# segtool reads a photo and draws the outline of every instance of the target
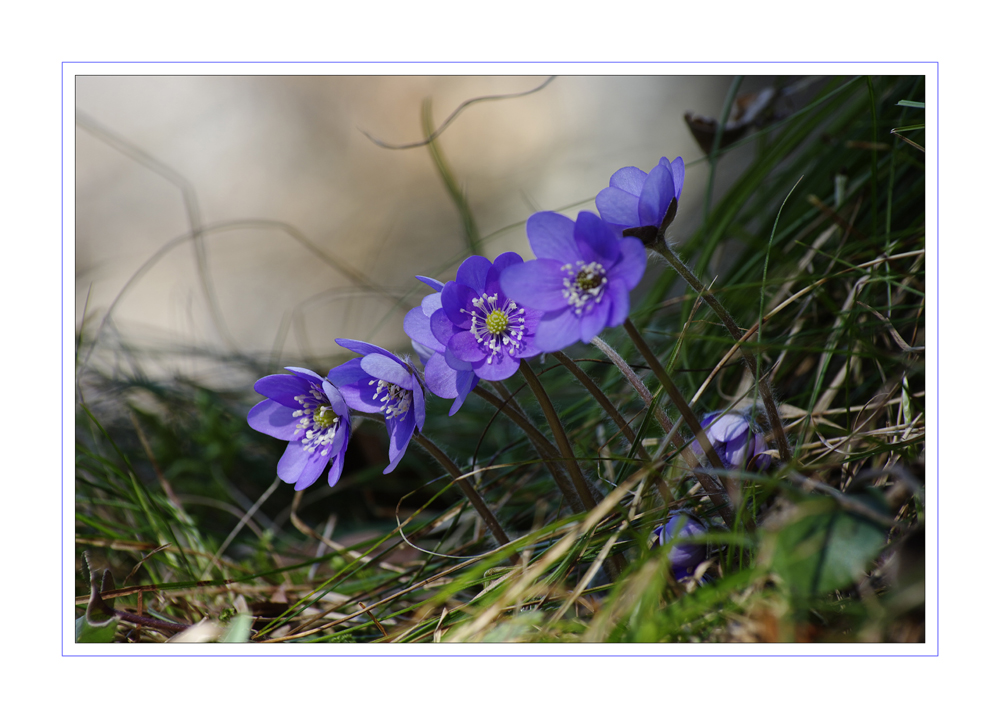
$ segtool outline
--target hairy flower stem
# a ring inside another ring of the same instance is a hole
[[[644,461],[650,461],[651,458],[642,445],[636,443],[636,436],[627,422],[596,383],[570,358],[561,351],[551,352],[552,356],[562,363],[587,390],[592,394],[606,414],[614,421],[628,442],[636,445],[636,451]]]
[[[511,419],[517,426],[523,430],[528,438],[532,443],[545,463],[558,487],[565,497],[574,513],[584,513],[585,507],[558,462],[559,452],[531,423],[529,419],[507,400],[501,399],[478,385],[472,392],[492,405]]]
[[[454,462],[431,440],[419,432],[414,432],[414,439],[435,458],[442,467],[455,479],[455,483],[459,487],[482,518],[498,543],[502,546],[510,543],[510,541],[493,513],[479,494],[471,485]],[[517,564],[516,556],[511,556],[511,562]]]
[[[725,467],[700,423],[677,386],[673,382],[654,353],[629,318],[623,323],[627,333],[642,355],[694,434],[709,461],[717,470],[724,471]],[[721,479],[732,502],[738,507],[740,503],[740,491],[728,476],[722,475]],[[749,517],[745,517],[748,531],[753,529],[753,520]],[[737,522],[735,518],[729,528],[735,528]]]
[[[629,424],[598,385],[570,358],[559,350],[551,354],[571,372],[574,376],[593,396],[607,415],[612,418],[627,441],[631,444],[642,461],[649,463],[652,459],[636,436]],[[659,475],[654,475],[654,480],[660,493],[663,497],[664,501],[669,502],[674,500],[672,493],[667,485]]]
[[[630,319],[625,319],[624,327],[630,338],[662,385],[703,448],[710,463],[717,469],[721,470],[725,468],[700,423],[688,404],[683,395],[671,379],[654,353]]]
[[[565,431],[551,402],[540,382],[526,360],[522,360],[518,368],[536,397],[544,413],[568,468],[573,485],[587,511],[593,511],[597,504],[582,474]],[[603,565],[612,581],[616,580],[625,568],[625,559],[621,554],[617,554],[604,561]]]
[[[663,412],[658,407],[655,416],[672,444],[688,465],[710,499],[719,511],[727,525],[732,529],[735,524],[735,515],[732,506],[726,497],[726,491],[717,478],[702,469],[700,461],[691,448],[678,438],[672,424]],[[619,369],[647,405],[652,406],[653,396],[632,369],[616,351],[598,337],[594,337],[590,342],[603,352]]]
[[[583,513],[592,509],[597,503],[586,482],[581,482],[590,506],[585,504],[579,492],[567,478],[563,471],[560,459],[579,470],[571,451],[560,453],[517,407],[511,395],[502,399],[478,386],[472,392],[504,413],[523,430],[536,449],[548,468],[552,477],[575,513]],[[625,567],[625,558],[616,554],[603,562],[604,569],[612,580],[618,579]],[[531,375],[545,399],[539,403],[553,408],[535,375],[531,371]],[[498,384],[498,390],[509,393]],[[522,360],[521,367],[526,367],[526,362]],[[557,419],[557,425],[562,428]],[[530,379],[527,383],[532,386]]]
[[[561,480],[560,487],[564,486],[571,487],[572,485],[568,475],[560,462],[561,456],[560,451],[547,440],[540,444],[533,435],[527,435],[529,440],[538,452],[540,456],[544,458],[547,467],[553,475],[557,477],[557,483]],[[503,399],[527,420],[527,415],[513,394],[500,382],[491,382]],[[604,497],[591,486],[591,495],[597,503]],[[581,513],[584,509],[581,502],[580,507],[573,509]]]
[[[554,435],[556,443],[566,462],[574,488],[583,502],[586,510],[590,511],[596,507],[596,503],[591,495],[588,487],[576,460],[567,436],[554,407],[537,377],[526,361],[522,360],[519,366],[519,370],[524,377],[539,403]]]
[[[760,376],[756,359],[753,354],[743,343],[744,333],[721,303],[698,279],[664,241],[663,235],[666,228],[662,227],[655,243],[647,246],[664,257],[675,270],[702,298],[716,314],[736,341],[743,358],[751,374],[756,378]],[[790,447],[769,385],[765,379],[757,382],[760,394],[782,461],[789,463],[792,458]]]

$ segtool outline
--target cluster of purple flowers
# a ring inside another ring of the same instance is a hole
[[[289,442],[278,464],[278,477],[301,490],[315,482],[329,465],[328,480],[332,487],[340,477],[350,433],[350,411],[382,414],[390,437],[388,473],[397,466],[415,432],[421,432],[425,417],[424,388],[440,397],[454,399],[449,415],[455,415],[480,380],[504,381],[518,371],[521,360],[590,340],[606,328],[621,325],[629,315],[630,294],[645,273],[646,250],[634,231],[659,227],[672,219],[684,182],[684,160],[663,158],[648,174],[632,166],[615,171],[609,186],[598,194],[596,202],[600,215],[581,211],[576,220],[549,211],[531,215],[525,229],[536,259],[525,262],[516,252],[503,253],[492,262],[481,256],[470,257],[460,265],[455,280],[444,283],[431,278],[417,277],[434,291],[405,316],[404,328],[424,366],[422,378],[409,361],[368,343],[338,338],[338,345],[361,355],[331,370],[325,378],[306,369],[288,368],[289,374],[267,376],[255,383],[255,390],[267,398],[249,411],[248,422],[254,429]],[[744,466],[744,456],[769,461],[761,439],[731,417],[710,415],[716,423],[705,422],[712,441],[729,466]]]
[[[314,483],[329,464],[328,483],[333,487],[340,478],[350,432],[350,410],[383,414],[390,437],[389,465],[383,473],[390,473],[401,459],[415,431],[422,429],[425,417],[424,395],[420,382],[409,364],[384,349],[364,342],[339,338],[338,345],[362,355],[330,370],[325,379],[310,370],[287,367],[291,375],[268,375],[255,383],[254,390],[268,398],[251,408],[248,417],[249,426],[260,432],[290,442],[276,468],[279,478],[301,490]]]
[[[255,389],[267,398],[251,410],[247,420],[254,429],[290,442],[278,465],[278,477],[300,489],[313,484],[329,464],[328,480],[331,486],[339,480],[350,433],[350,410],[383,414],[390,437],[388,473],[396,467],[415,431],[422,430],[425,414],[423,386],[439,397],[455,399],[449,414],[454,415],[480,380],[497,381],[512,377],[523,359],[562,349],[579,341],[588,342],[605,328],[621,325],[629,314],[629,292],[641,281],[646,265],[645,247],[638,238],[622,235],[627,229],[659,224],[676,205],[684,181],[683,159],[664,159],[648,174],[632,166],[618,170],[596,200],[600,216],[582,211],[575,221],[553,212],[539,212],[527,220],[528,241],[537,258],[527,262],[514,252],[503,253],[492,262],[481,256],[470,257],[460,265],[455,280],[444,283],[425,277],[417,277],[435,291],[408,313],[403,326],[424,366],[423,384],[410,363],[374,345],[341,338],[339,345],[363,355],[331,370],[325,378],[305,369],[289,368],[290,375],[271,375],[256,382]]]

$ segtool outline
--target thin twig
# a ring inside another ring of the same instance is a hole
[[[363,563],[372,563],[372,558],[352,549],[348,549],[343,545],[323,536],[314,530],[296,514],[304,491],[296,491],[290,510],[290,520],[297,529],[307,536],[324,544],[328,547]],[[407,573],[407,569],[385,562],[378,562],[378,567],[400,574]]]
[[[242,516],[240,520],[227,537],[217,551],[209,565],[202,573],[202,580],[205,580],[217,564],[222,555],[231,542],[263,504],[279,486],[281,481],[277,476],[270,486],[247,512]]]
[[[453,121],[469,106],[482,102],[517,98],[525,96],[541,91],[557,77],[552,75],[540,85],[530,90],[522,92],[478,97],[467,100],[460,104],[446,120],[423,140],[406,144],[394,144],[385,142],[374,137],[365,130],[358,128],[368,139],[380,147],[393,150],[403,150],[417,148],[428,145],[438,138]]]

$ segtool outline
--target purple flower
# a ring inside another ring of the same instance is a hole
[[[720,412],[711,412],[702,419],[701,424],[718,455],[727,469],[753,469],[762,471],[770,467],[771,457],[765,453],[767,446],[763,436],[755,432],[747,416],[741,413],[727,414]],[[698,454],[704,453],[696,440],[691,447]]]
[[[506,268],[499,282],[508,296],[530,308],[543,311],[534,340],[538,351],[557,351],[578,341],[588,342],[605,328],[622,324],[629,314],[629,291],[638,284],[645,270],[646,252],[641,241],[633,237],[619,238],[612,227],[593,213],[581,211],[576,222],[554,212],[541,212],[531,216],[527,223],[527,233],[531,247],[538,259]]]
[[[501,255],[492,263],[480,256],[473,256],[464,261],[457,272],[456,280],[446,283],[440,293],[441,308],[433,312],[430,318],[431,333],[444,348],[445,364],[457,372],[471,371],[479,378],[496,381],[508,378],[517,371],[521,359],[537,355],[540,351],[533,343],[541,312],[526,308],[509,298],[500,283],[501,274],[523,265],[522,257],[510,251]]]
[[[307,369],[285,367],[292,375],[283,374],[266,376],[255,383],[254,390],[268,398],[251,409],[248,415],[248,424],[256,430],[289,443],[278,464],[277,471],[280,480],[294,484],[296,490],[302,490],[315,482],[329,463],[330,467],[328,476],[329,486],[335,486],[342,472],[350,431],[350,419],[348,407],[341,393],[332,382]]]
[[[363,412],[384,414],[390,441],[389,453],[390,463],[383,473],[388,474],[395,468],[403,456],[415,430],[422,430],[425,417],[425,409],[423,391],[410,366],[388,351],[364,342],[345,339],[336,339],[339,345],[364,356],[349,361],[331,370],[328,375],[329,381],[338,387],[346,403],[351,409]]]
[[[679,201],[684,179],[684,161],[679,156],[671,163],[664,156],[648,174],[635,167],[625,167],[612,174],[609,187],[597,194],[596,204],[602,218],[620,231],[624,229],[651,226],[659,229],[673,202]]]
[[[669,512],[667,522],[659,527],[654,532],[654,546],[667,544],[678,539],[696,537],[706,533],[706,529],[703,523],[691,514],[683,511]],[[679,579],[691,576],[698,565],[705,560],[707,553],[707,546],[702,543],[675,543],[670,549],[668,558],[675,577]]]
[[[424,377],[425,383],[432,393],[443,398],[451,398],[455,399],[448,416],[454,415],[460,408],[468,395],[478,383],[479,379],[472,369],[471,363],[462,362],[452,355],[451,360],[456,366],[469,364],[467,369],[455,369],[448,363],[446,346],[437,339],[431,328],[431,317],[442,308],[441,291],[445,285],[437,280],[418,276],[419,280],[437,291],[433,294],[426,296],[422,301],[420,306],[409,311],[405,317],[404,328],[416,352],[425,366]]]

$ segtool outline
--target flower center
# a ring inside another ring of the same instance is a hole
[[[303,408],[293,412],[293,417],[299,418],[299,422],[296,428],[296,433],[304,432],[300,440],[304,448],[308,453],[312,453],[319,449],[322,457],[328,455],[337,430],[340,424],[340,418],[333,410],[328,398],[315,386],[310,386],[309,393],[293,397]]]
[[[373,379],[368,384],[373,385],[377,383],[376,391],[372,398],[377,399],[382,395],[380,401],[383,405],[380,410],[386,417],[395,419],[406,414],[409,410],[412,402],[412,391],[404,389],[395,384],[382,380]]]
[[[585,311],[589,311],[591,307],[599,303],[603,297],[604,288],[607,283],[606,270],[599,262],[584,263],[581,259],[574,264],[565,264],[561,268],[566,274],[563,280],[563,295],[576,314],[580,315]]]
[[[506,347],[509,355],[513,358],[523,346],[521,342],[524,332],[524,308],[519,308],[515,302],[505,298],[503,303],[499,304],[498,294],[490,295],[485,293],[471,301],[475,309],[471,312],[461,308],[461,312],[471,314],[471,332],[487,354],[487,363],[491,364],[496,356]]]
[[[506,329],[509,324],[508,316],[503,311],[496,309],[491,312],[486,318],[486,330],[492,334],[500,334]]]
[[[331,406],[320,406],[315,409],[313,416],[313,422],[315,426],[324,429],[328,428],[333,425],[338,421],[338,417],[334,413]]]

